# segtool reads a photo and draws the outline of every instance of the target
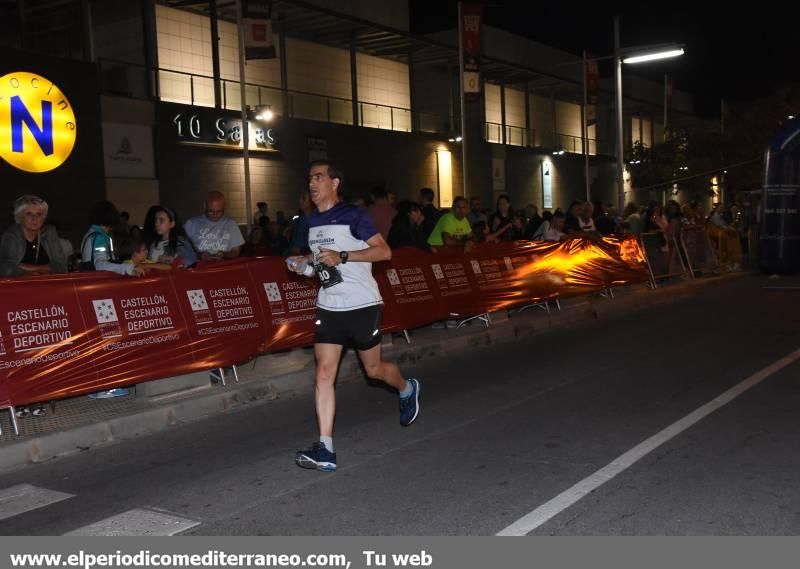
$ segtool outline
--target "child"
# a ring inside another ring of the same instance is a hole
[[[140,241],[132,243],[132,249],[131,258],[123,262],[126,264],[133,264],[141,267],[147,270],[153,269],[158,270],[172,270],[172,265],[164,263],[160,263],[155,260],[148,259],[148,249],[145,243]]]

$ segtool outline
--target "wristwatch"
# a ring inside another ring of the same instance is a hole
[[[342,265],[343,264],[347,263],[349,257],[349,253],[346,251],[341,251],[339,255],[341,260]]]

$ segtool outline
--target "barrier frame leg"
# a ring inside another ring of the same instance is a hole
[[[236,383],[239,383],[239,379],[237,366],[234,363],[232,366],[233,376],[234,374],[234,379]]]
[[[409,333],[407,329],[404,329],[402,332],[407,343],[407,344],[411,344],[412,342]]]
[[[19,431],[18,424],[15,412],[15,408],[12,406],[10,406],[9,409],[11,421],[15,436],[19,436]]]
[[[696,278],[694,267],[692,265],[690,256],[687,249],[683,233],[683,230],[679,234],[680,241],[679,245],[683,253],[682,257],[685,257],[686,263],[688,267],[688,272],[690,280],[695,280]],[[680,251],[679,252],[679,256],[681,256]]]
[[[221,383],[223,387],[226,386],[225,373],[224,368],[220,367],[213,371],[212,370],[211,375],[219,378]],[[215,374],[219,374],[218,376]]]
[[[549,314],[550,312],[550,308],[549,304],[547,300],[541,302],[535,303],[527,304],[517,309],[512,313],[518,314],[530,308],[539,308],[543,310]]]
[[[4,408],[0,408],[0,410],[5,409],[9,411],[10,415],[10,422],[15,436],[19,436],[19,431],[18,424],[16,416],[16,411],[15,406],[11,405]],[[0,427],[0,435],[3,434],[1,425]]]
[[[648,269],[649,277],[649,285],[653,290],[657,289],[657,283],[650,262],[646,253],[643,254]],[[646,251],[642,240],[641,236],[638,237],[640,245],[642,251]]]
[[[476,319],[481,321],[485,323],[487,329],[491,323],[491,319],[488,312],[474,316],[464,319],[458,322],[456,329],[458,329],[465,325],[466,323]]]

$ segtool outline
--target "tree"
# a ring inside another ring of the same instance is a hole
[[[712,195],[711,184],[712,174],[703,174],[724,169],[722,138],[719,134],[701,123],[693,128],[684,127],[669,129],[665,140],[647,148],[639,142],[634,144],[630,156],[631,180],[636,200],[640,202],[657,197],[659,201],[665,191],[668,199],[673,199],[677,196],[674,185],[681,194],[682,200],[702,200]]]

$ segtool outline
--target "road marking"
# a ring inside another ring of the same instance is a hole
[[[185,531],[200,524],[196,521],[165,512],[145,509],[133,509],[68,532],[63,535],[74,536],[172,536]]]
[[[648,454],[750,389],[789,365],[800,359],[800,348],[757,372],[690,413],[621,455],[605,466],[532,511],[496,534],[500,536],[517,536],[526,535],[539,527],[633,465]]]
[[[21,484],[0,490],[0,520],[10,518],[32,510],[40,508],[74,497],[74,494],[65,493],[41,488],[28,484]]]

